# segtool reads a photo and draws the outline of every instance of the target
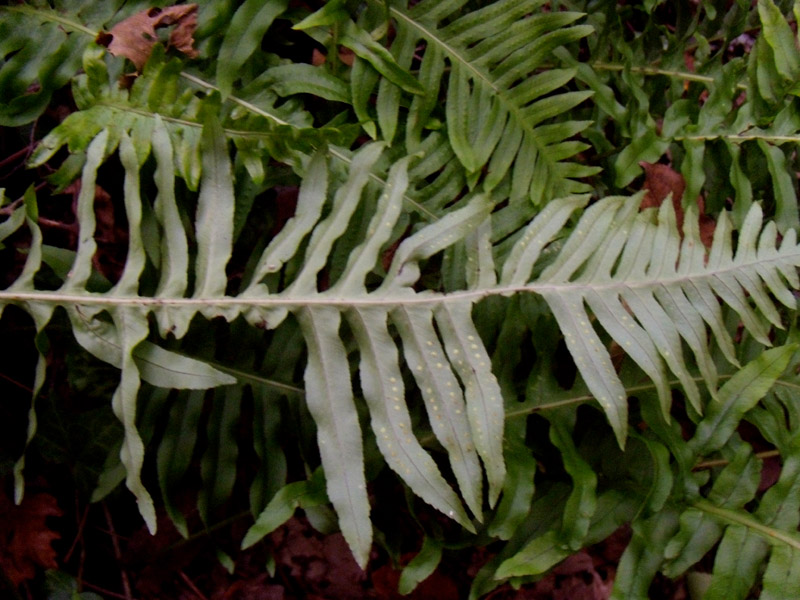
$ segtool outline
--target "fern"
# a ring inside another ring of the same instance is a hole
[[[112,458],[94,497],[100,498],[124,478],[149,528],[155,530],[155,505],[141,478],[146,446],[153,446],[165,509],[183,535],[190,533],[174,497],[196,450],[204,399],[210,406],[197,504],[207,525],[233,492],[239,447],[234,434],[243,397],[257,406],[252,443],[264,466],[249,488],[255,523],[242,544],[250,546],[283,522],[298,505],[321,518],[328,500],[358,564],[366,566],[374,538],[367,484],[384,462],[424,503],[455,521],[474,540],[500,539],[506,544],[473,583],[474,598],[508,578],[519,584],[540,576],[582,546],[602,540],[623,522],[633,523],[634,537],[621,563],[615,597],[644,597],[656,571],[679,577],[719,542],[709,597],[743,597],[760,578],[767,598],[791,583],[799,563],[794,381],[795,307],[800,249],[796,237],[796,201],[782,144],[793,140],[797,130],[790,80],[799,61],[784,46],[789,23],[769,0],[758,4],[763,33],[749,63],[709,56],[705,73],[688,79],[710,92],[700,109],[671,82],[661,115],[651,114],[647,77],[689,77],[672,69],[690,34],[712,24],[694,23],[655,70],[613,37],[615,25],[608,12],[542,10],[543,2],[494,2],[470,12],[465,2],[369,3],[358,13],[335,1],[309,16],[287,13],[286,3],[247,1],[234,10],[213,4],[201,18],[201,60],[171,57],[158,45],[129,90],[116,83],[126,63],[90,40],[117,19],[110,11],[89,19],[82,4],[68,5],[69,14],[21,5],[4,9],[21,31],[56,21],[72,24],[60,70],[67,75],[34,99],[21,91],[33,81],[15,73],[16,56],[4,60],[2,93],[25,100],[4,123],[29,122],[41,112],[53,90],[69,79],[78,108],[40,142],[29,163],[36,168],[69,154],[50,180],[58,187],[80,178],[76,215],[79,234],[69,271],[53,285],[52,255],[38,225],[38,196],[32,189],[5,209],[0,241],[29,238],[24,267],[0,296],[0,306],[16,305],[30,315],[39,333],[63,311],[81,347],[121,370],[111,405],[124,429],[117,464]],[[696,206],[690,202],[680,231],[672,203],[641,212],[642,193],[591,198],[592,185],[619,190],[635,179],[638,163],[681,148],[689,198],[702,189],[705,149],[721,142],[730,154],[734,209],[715,206],[716,229],[708,252],[701,241]],[[125,267],[114,282],[97,283],[95,189],[103,168],[118,169],[129,238]],[[282,18],[329,47],[328,67],[292,64],[259,49],[264,34]],[[296,211],[268,238],[253,245],[246,228],[260,194],[285,181],[300,181]],[[750,421],[785,459],[779,483],[758,494],[758,459],[735,431],[742,419]],[[524,416],[542,414],[564,479],[535,488],[537,461]],[[602,154],[599,129],[613,122],[629,145],[612,158],[613,183],[578,157],[590,147],[572,138],[582,132]],[[276,438],[283,418],[306,428],[298,443],[310,479],[286,484],[286,452]],[[430,534],[402,586],[406,591],[439,561],[447,542]],[[574,383],[559,382],[552,371],[561,339],[578,375]],[[739,162],[744,148],[766,162],[773,191]],[[692,437],[686,442],[676,428],[674,396],[686,401]],[[136,419],[146,399],[151,420],[170,407],[163,436]],[[625,53],[623,65],[576,60],[577,43],[588,43],[594,59]],[[320,119],[309,94],[334,102],[343,112]],[[352,69],[332,64],[341,42],[356,54]],[[597,403],[615,438],[597,418],[578,415],[577,406]],[[719,455],[727,464],[705,477],[693,468]],[[612,88],[634,92],[634,106],[619,106]],[[34,399],[45,381],[45,357],[39,355]],[[28,57],[32,72],[45,73],[44,58]],[[18,498],[24,484],[22,458],[15,468]],[[647,429],[629,428],[631,405]],[[578,418],[591,418],[591,433],[581,438]],[[239,252],[246,255],[236,279],[230,271]],[[779,87],[774,99],[765,96],[766,79]],[[36,410],[32,404],[28,440],[36,433]],[[752,550],[740,565],[735,560],[741,545]],[[734,93],[747,89],[745,103],[734,107]],[[534,347],[535,361],[522,357],[524,344]],[[303,444],[313,437],[320,461]],[[358,126],[374,140],[356,142]],[[389,22],[396,34],[382,44]]]
[[[604,124],[612,124],[618,133],[620,152],[614,151],[608,169],[616,189],[629,185],[641,172],[640,161],[657,162],[667,153],[673,156],[686,180],[685,203],[693,202],[702,191],[706,207],[718,212],[732,197],[735,223],[739,227],[753,200],[763,200],[773,205],[780,231],[799,226],[790,150],[795,142],[797,107],[793,99],[798,57],[790,27],[774,2],[762,0],[755,11],[746,3],[736,2],[727,15],[705,6],[692,21],[684,21],[680,30],[669,32],[650,21],[635,40],[627,40],[621,14],[612,13],[614,3],[607,2],[589,18],[599,33],[592,46],[591,58],[582,64],[563,50],[556,53],[566,65],[577,69],[576,78],[595,93],[596,104],[592,116],[596,119],[594,129],[586,132],[600,154],[609,153],[610,144],[603,133]],[[762,27],[763,34],[755,40],[752,50],[743,57],[731,56],[732,47],[754,27]],[[687,45],[698,46],[691,69],[686,67],[684,51]],[[634,99],[627,107],[620,104],[619,98]],[[763,185],[771,185],[771,194],[765,194]],[[769,182],[756,183],[768,174]]]

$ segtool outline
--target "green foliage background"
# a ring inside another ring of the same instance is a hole
[[[255,544],[301,508],[320,529],[340,528],[359,564],[365,567],[375,540],[398,556],[403,535],[371,519],[370,485],[391,470],[408,492],[405,500],[424,537],[423,549],[400,581],[405,593],[434,569],[444,550],[495,544],[499,551],[475,578],[470,595],[476,599],[507,580],[518,585],[537,579],[568,556],[630,522],[634,536],[621,561],[613,598],[644,598],[656,573],[679,578],[716,548],[704,599],[800,597],[800,381],[797,374],[797,143],[800,139],[800,54],[795,33],[800,3],[740,0],[721,3],[509,0],[330,1],[313,13],[283,0],[210,0],[200,5],[194,60],[157,45],[140,75],[121,79],[131,66],[93,40],[150,2],[24,2],[0,9],[0,124],[25,132],[68,84],[77,109],[45,135],[29,159],[30,168],[51,167],[46,195],[32,187],[6,199],[0,233],[10,269],[0,303],[31,321],[38,354],[26,443],[32,443],[40,413],[45,446],[54,413],[45,384],[50,347],[67,329],[86,352],[114,367],[109,401],[118,421],[106,421],[108,459],[100,475],[87,475],[99,500],[124,481],[149,528],[155,529],[155,492],[182,535],[191,534],[175,499],[197,459],[203,483],[195,501],[204,523],[211,523],[244,479],[255,521],[242,546]],[[106,185],[129,234],[122,267],[110,278],[98,268],[96,184]],[[680,232],[671,203],[641,212],[641,161],[669,163],[686,178],[684,230]],[[74,210],[79,233],[73,245],[44,236],[38,222],[51,196],[78,178],[81,183]],[[717,222],[710,251],[699,240],[697,196]],[[781,461],[780,477],[767,490],[759,487],[764,447]],[[300,185],[296,208],[287,222],[274,209],[286,188]],[[146,486],[141,475],[146,456],[155,456],[155,481]],[[240,468],[244,448],[261,462],[257,471]],[[23,457],[13,467],[19,496],[25,487]],[[312,46],[328,56],[323,65],[309,65]],[[352,65],[339,57],[341,47],[352,50]]]

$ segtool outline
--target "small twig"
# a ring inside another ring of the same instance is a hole
[[[182,580],[190,589],[200,600],[208,600],[206,596],[198,589],[185,573],[181,570],[179,571],[179,575]]]
[[[125,600],[133,600],[129,579],[126,571],[122,564],[122,557],[119,545],[118,539],[107,503],[103,500],[102,505],[107,523],[109,528],[109,534],[111,538],[114,553],[120,567],[120,573],[124,594]]]
[[[4,168],[7,165],[17,160],[21,157],[25,156],[29,154],[31,150],[31,146],[27,146],[23,148],[1,160],[0,161],[0,169]]]
[[[9,382],[27,392],[31,394],[33,393],[33,389],[29,387],[20,382],[17,381],[11,377],[3,373],[0,373],[0,378],[4,379]]]
[[[126,596],[106,589],[88,582],[84,581],[83,584],[85,587],[109,597],[118,598],[122,600],[130,600]]]
[[[702,461],[693,467],[693,471],[708,469],[719,466],[727,466],[731,461],[724,459],[711,459],[713,460]],[[763,460],[766,459],[780,456],[780,452],[778,450],[762,451],[755,454],[756,458]]]
[[[71,546],[65,556],[63,562],[69,562],[72,554],[76,548],[78,544],[78,542],[82,540],[85,524],[87,519],[90,506],[91,505],[87,504],[83,512],[83,514],[78,524],[77,532],[74,540]]]
[[[182,538],[163,551],[163,553],[171,552],[189,543],[191,543],[201,538],[206,537],[212,532],[222,528],[236,521],[244,518],[251,517],[252,513],[248,510],[236,514],[208,527],[206,527],[199,531],[191,535],[187,538]]]
[[[0,208],[0,214],[9,215],[23,202],[23,198],[19,198],[11,203],[7,206]]]
[[[12,202],[8,205],[0,208],[0,215],[8,215],[12,214],[17,207],[23,203],[25,197],[20,197]],[[37,192],[48,185],[50,185],[46,182],[42,182],[34,187],[34,191]]]
[[[78,228],[76,223],[67,224],[60,221],[57,221],[42,217],[38,217],[38,224],[44,226],[66,230],[72,232],[77,232]]]

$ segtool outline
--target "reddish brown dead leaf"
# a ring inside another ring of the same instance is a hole
[[[339,51],[339,60],[344,64],[348,66],[352,66],[355,58],[353,51],[343,46]],[[317,49],[315,48],[312,52],[311,64],[314,66],[319,66],[325,63],[327,59],[326,55]]]
[[[169,6],[162,9],[154,8],[135,14],[115,25],[110,32],[112,38],[107,48],[114,56],[123,56],[132,61],[140,72],[149,57],[153,47],[159,41],[156,29],[174,26],[169,36],[168,47],[173,47],[192,58],[198,55],[194,47],[193,35],[197,26],[197,4],[187,4]],[[103,43],[107,37],[99,35],[98,42]]]
[[[381,264],[384,270],[388,272],[396,252],[402,242],[410,234],[412,227],[409,225],[406,229],[383,253],[381,257]]]
[[[682,228],[684,214],[682,207],[682,199],[685,188],[685,182],[683,176],[665,164],[652,164],[643,161],[639,163],[645,171],[645,178],[644,187],[647,191],[641,204],[641,208],[660,207],[664,200],[671,194],[677,218],[679,228]]]
[[[352,67],[354,62],[355,56],[354,52],[350,49],[343,46],[339,51],[339,57],[342,63],[348,66]]]
[[[15,506],[11,500],[0,490],[0,568],[14,585],[19,585],[24,581],[35,578],[37,566],[47,569],[58,568],[56,553],[50,544],[55,540],[60,538],[60,534],[47,527],[46,517],[63,515],[55,498],[48,493],[27,494],[19,506]]]
[[[716,224],[712,217],[705,215],[704,202],[702,198],[698,198],[699,220],[699,231],[701,240],[705,247],[710,249],[713,239]]]
[[[314,66],[319,66],[325,63],[326,59],[326,55],[318,50],[319,49],[314,48],[312,52],[312,56],[311,63]]]
[[[645,171],[645,180],[643,188],[647,190],[641,204],[641,208],[660,207],[664,200],[671,194],[672,201],[679,231],[683,232],[684,212],[682,205],[682,200],[685,189],[685,181],[682,175],[667,165],[661,164],[652,164],[643,161],[639,163]],[[697,200],[699,219],[699,227],[701,240],[706,247],[710,248],[715,228],[715,221],[704,213],[704,201],[700,196]]]

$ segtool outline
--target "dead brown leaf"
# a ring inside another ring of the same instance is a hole
[[[353,51],[343,46],[339,51],[339,60],[346,65],[352,67],[355,57]],[[311,64],[314,66],[319,66],[325,63],[327,59],[327,56],[316,48],[314,48],[312,52]]]
[[[107,45],[109,50],[113,55],[126,57],[141,71],[159,38],[156,29],[168,27],[174,27],[170,33],[167,46],[176,49],[194,59],[198,54],[195,49],[193,36],[197,26],[197,4],[186,4],[169,6],[164,8],[152,8],[133,15],[117,24],[110,31],[111,40]],[[99,43],[105,43],[107,35],[98,37]]]
[[[686,185],[683,176],[666,164],[652,164],[643,161],[639,163],[645,171],[645,180],[643,188],[647,190],[641,204],[641,208],[660,207],[664,200],[671,194],[672,201],[679,231],[683,232],[684,212],[682,205],[682,200]],[[713,219],[705,214],[703,198],[699,196],[697,200],[699,219],[699,227],[701,240],[706,247],[710,248],[715,228],[715,223]]]
[[[0,489],[0,568],[15,586],[35,577],[37,567],[48,569],[58,568],[56,552],[50,543],[60,538],[60,534],[47,526],[46,519],[51,516],[62,516],[62,512],[53,496],[46,493],[27,494],[18,507]]]
[[[641,208],[660,207],[664,200],[671,194],[679,228],[682,229],[684,213],[682,206],[682,199],[685,188],[685,181],[682,175],[667,165],[661,164],[652,164],[643,161],[639,163],[645,171],[645,178],[644,187],[647,191],[641,204]]]

